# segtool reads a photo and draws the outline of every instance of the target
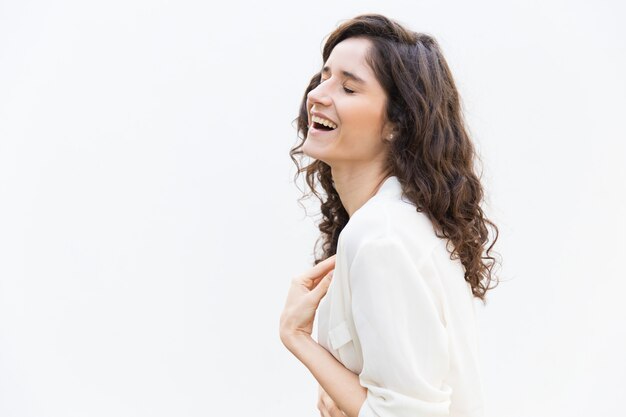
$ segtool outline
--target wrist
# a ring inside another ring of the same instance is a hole
[[[280,336],[282,342],[290,351],[294,352],[297,346],[301,345],[302,343],[306,343],[313,340],[312,336],[307,333],[295,331],[281,331]]]

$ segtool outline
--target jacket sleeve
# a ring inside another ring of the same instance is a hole
[[[359,377],[361,385],[367,389],[367,398],[360,409],[358,417],[422,417],[449,416],[452,388],[444,382],[449,369],[449,350],[447,329],[437,307],[437,303],[426,279],[420,272],[412,257],[401,243],[391,236],[368,241],[360,246],[352,262],[349,275],[352,297],[352,310],[357,336],[360,341],[363,357],[363,367]]]

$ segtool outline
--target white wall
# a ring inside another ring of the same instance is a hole
[[[380,12],[439,39],[461,90],[470,128],[483,159],[488,212],[502,231],[495,249],[503,256],[502,283],[490,293],[487,308],[480,308],[482,357],[488,417],[616,416],[624,387],[626,339],[624,289],[626,145],[624,122],[626,83],[624,5],[618,1],[415,2],[244,2],[160,1],[56,2],[0,1],[0,413],[3,417],[136,416],[317,416],[317,381],[279,342],[278,321],[291,277],[310,266],[316,218],[306,218],[296,200],[301,194],[291,180],[296,170],[287,154],[297,137],[292,122],[309,78],[321,64],[321,41],[342,20],[363,12]]]

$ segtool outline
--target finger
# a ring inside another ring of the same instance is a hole
[[[311,281],[312,285],[311,284],[311,289],[315,288],[323,279],[329,276],[329,274],[332,276],[334,273],[334,268],[328,271]]]
[[[320,395],[318,398],[318,400],[317,407],[320,412],[320,415],[323,417],[332,417],[329,413],[323,400],[322,396]]]
[[[335,404],[330,410],[329,408],[330,417],[344,417],[345,415]]]
[[[321,270],[318,270],[317,275],[311,275],[313,274],[308,275],[308,279],[306,275],[304,279],[305,284],[306,282],[310,288],[312,288],[316,285],[331,271],[335,269],[335,264],[334,263],[330,264],[325,268]]]
[[[334,403],[333,401],[328,394],[324,393],[321,397],[321,401],[326,411],[328,412],[331,407],[332,407]]]
[[[318,406],[319,412],[320,410],[320,415],[323,417],[332,417],[328,412],[323,404],[320,406]]]
[[[343,417],[343,412],[338,408],[337,404],[333,401],[331,397],[326,394],[323,399],[324,407],[325,405],[325,410],[328,414],[331,417]]]
[[[323,277],[315,287],[311,290],[310,294],[316,299],[321,299],[326,293],[331,283],[334,270],[332,270]]]
[[[320,262],[309,270],[302,274],[301,278],[306,282],[311,282],[327,273],[330,269],[334,268],[335,264],[336,255],[332,255],[332,256]]]

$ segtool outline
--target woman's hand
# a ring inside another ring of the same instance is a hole
[[[317,407],[322,417],[344,417],[347,415],[341,411],[336,404],[328,394],[327,394],[320,384],[319,387],[319,394]]]
[[[315,313],[321,300],[326,293],[334,270],[336,254],[319,263],[304,273],[292,279],[285,306],[280,318],[280,337],[284,344],[288,337],[302,335],[311,336]]]

